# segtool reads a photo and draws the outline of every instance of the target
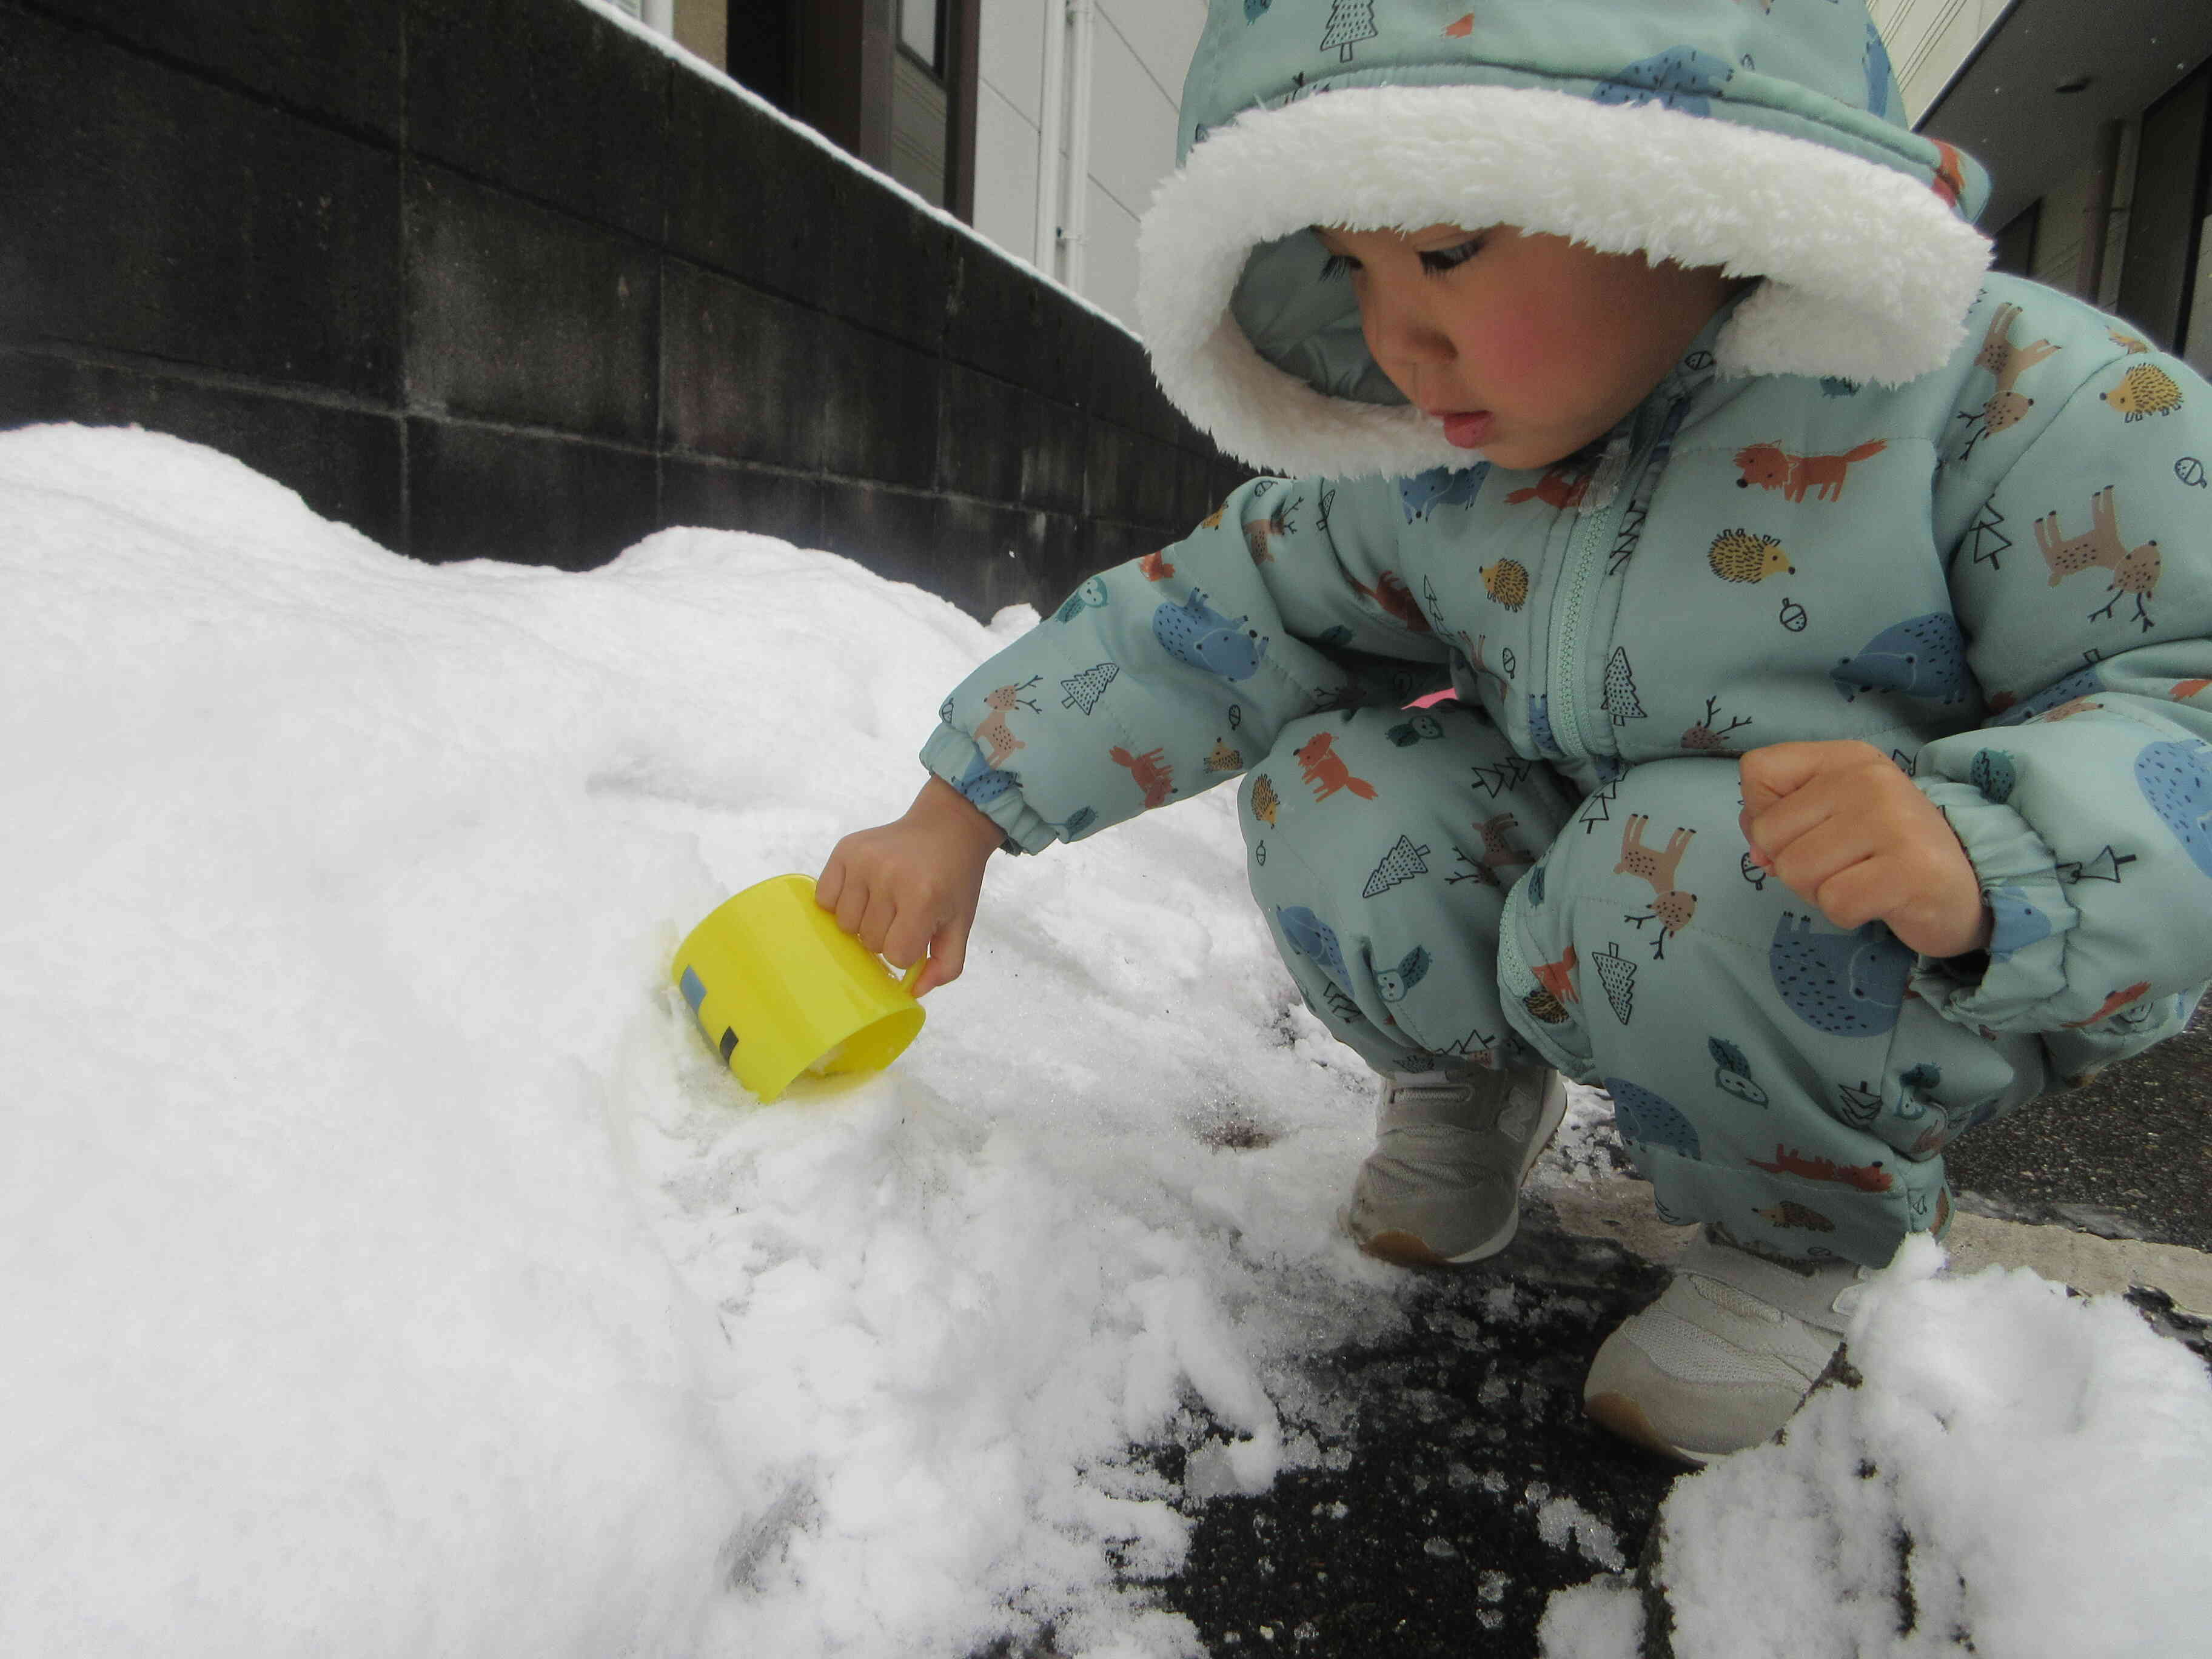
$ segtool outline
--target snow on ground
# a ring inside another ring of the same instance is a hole
[[[1405,1279],[1353,1253],[1332,1218],[1366,1136],[1366,1076],[1298,1005],[1243,894],[1241,848],[1225,793],[1040,859],[995,860],[966,977],[930,999],[930,1025],[890,1073],[755,1105],[714,1060],[665,975],[680,935],[731,890],[820,860],[838,835],[902,810],[942,690],[1033,614],[1010,611],[992,628],[842,559],[744,534],[671,530],[586,575],[486,562],[433,568],[391,556],[213,451],[142,433],[43,427],[0,435],[0,1292],[11,1317],[0,1354],[0,1652],[192,1655],[961,1656],[1050,1619],[1071,1655],[1194,1653],[1190,1627],[1115,1582],[1175,1568],[1193,1498],[1262,1486],[1339,1427],[1301,1361],[1396,1324]],[[2014,1293],[1941,1285],[1958,1310],[1917,1326],[1938,1376],[1963,1375],[1990,1345],[2076,1380],[2015,1384],[2051,1441],[2150,1413],[2204,1492],[2203,1386],[2169,1367],[2128,1387],[2076,1351],[2124,1343],[2120,1314],[2069,1349]],[[1908,1445],[1946,1471],[2001,1460],[2013,1397],[1964,1385]],[[1793,1441],[1789,1488],[1832,1504],[1858,1490],[1856,1439]],[[2005,1519],[2105,1502],[2112,1474],[2061,1458]],[[1564,1496],[1546,1522],[1607,1567],[1623,1545]],[[1601,1109],[1583,1097],[1549,1180],[1591,1167]],[[1172,1439],[1196,1449],[1179,1492],[1128,1450]],[[1555,1610],[1629,1628],[1601,1583]],[[2178,1478],[2148,1513],[2197,1516]],[[2060,1588],[2021,1577],[2028,1614]]]

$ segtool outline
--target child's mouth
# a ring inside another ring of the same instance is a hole
[[[1494,417],[1488,410],[1449,414],[1443,417],[1444,434],[1449,442],[1460,448],[1477,448],[1490,437],[1494,423]]]

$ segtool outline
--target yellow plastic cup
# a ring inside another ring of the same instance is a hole
[[[727,900],[694,928],[675,956],[671,972],[705,1033],[742,1085],[764,1103],[775,1100],[802,1073],[824,1076],[878,1071],[890,1065],[919,1034],[927,1016],[911,993],[927,957],[910,967],[904,978],[838,926],[834,915],[819,908],[811,877],[792,873],[758,883]]]

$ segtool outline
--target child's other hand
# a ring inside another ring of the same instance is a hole
[[[998,825],[949,785],[933,775],[902,819],[849,835],[837,842],[817,881],[817,903],[835,913],[839,927],[902,971],[928,952],[929,963],[914,988],[918,997],[960,976],[987,862],[1003,838]]]
[[[1850,929],[1879,919],[1910,949],[1931,957],[1947,957],[1986,946],[1990,926],[1976,872],[1943,815],[1887,755],[1863,741],[1780,743],[1748,751],[1741,759],[1744,807],[1739,822],[1755,860],[1838,926]]]

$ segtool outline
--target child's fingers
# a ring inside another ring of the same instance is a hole
[[[954,922],[942,927],[930,942],[930,963],[917,987],[917,996],[959,977],[963,969],[968,928]]]
[[[869,883],[855,874],[842,882],[836,905],[836,919],[840,929],[849,934],[859,934],[868,908],[870,895]]]
[[[814,882],[816,902],[819,907],[835,912],[843,889],[846,872],[844,862],[834,850]]]
[[[1855,757],[1844,751],[1868,749],[1863,744],[1828,741],[1804,741],[1770,744],[1745,753],[1740,759],[1740,779],[1745,811],[1755,818],[1778,801],[1796,793],[1815,776]]]
[[[898,910],[896,900],[890,892],[879,889],[872,892],[861,920],[857,937],[868,950],[880,955],[884,951],[890,930],[897,921]]]

